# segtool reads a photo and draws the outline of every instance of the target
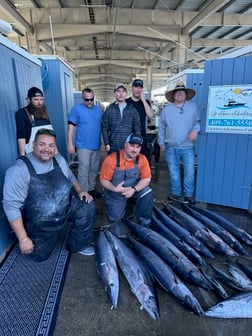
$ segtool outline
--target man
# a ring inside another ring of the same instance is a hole
[[[27,95],[28,105],[24,107],[17,111],[15,115],[16,127],[16,134],[17,138],[19,155],[24,155],[32,151],[32,144],[36,133],[39,128],[44,127],[52,129],[52,126],[49,119],[46,106],[44,104],[44,99],[43,92],[39,88],[35,87],[31,87],[28,91]]]
[[[159,123],[159,142],[161,151],[166,151],[166,158],[170,175],[172,194],[167,198],[173,200],[181,200],[182,191],[181,184],[180,164],[182,161],[184,171],[183,192],[185,197],[185,201],[191,203],[195,203],[194,197],[195,181],[195,170],[194,166],[195,160],[194,146],[198,133],[200,130],[200,113],[196,104],[190,101],[195,94],[194,90],[185,87],[184,82],[178,82],[173,90],[166,92],[166,99],[172,103],[166,106],[161,113]]]
[[[126,86],[122,83],[118,83],[114,89],[115,97],[115,102],[111,104],[103,114],[102,123],[102,134],[105,147],[106,151],[109,153],[122,149],[124,145],[126,138],[130,133],[136,133],[141,134],[141,125],[139,115],[136,109],[130,104],[126,102],[127,90]]]
[[[153,110],[152,110],[150,102],[145,97],[144,91],[143,88],[143,81],[140,79],[135,79],[132,83],[132,96],[126,99],[126,102],[134,106],[137,111],[138,111],[141,123],[141,134],[143,138],[143,143],[141,151],[142,154],[146,155],[147,153],[147,140],[146,135],[147,119],[149,119],[153,118],[154,114]]]
[[[100,161],[101,131],[101,120],[103,112],[99,106],[94,105],[94,92],[89,88],[84,88],[82,92],[83,103],[74,106],[72,109],[68,119],[68,132],[67,136],[68,142],[68,150],[69,154],[74,154],[76,148],[79,162],[78,169],[78,182],[80,183],[82,190],[86,191],[94,197],[101,197],[101,194],[96,189],[96,179],[98,172]],[[74,132],[76,127],[75,144],[73,144]]]
[[[143,155],[140,152],[143,141],[142,137],[137,134],[130,134],[126,139],[124,146],[124,149],[113,153],[106,157],[102,165],[100,175],[100,181],[104,189],[104,197],[107,215],[110,222],[112,230],[117,234],[121,234],[124,229],[120,229],[123,225],[122,221],[124,218],[128,199],[133,198],[136,202],[136,218],[141,225],[150,226],[153,206],[153,195],[151,187],[150,189],[151,175],[151,170],[147,158]]]
[[[3,196],[3,207],[10,224],[19,242],[20,251],[24,254],[29,254],[36,261],[43,261],[49,257],[61,232],[65,229],[69,219],[72,223],[68,235],[67,249],[71,252],[78,252],[87,255],[94,255],[94,247],[90,245],[92,240],[92,233],[95,216],[95,205],[90,195],[82,190],[74,175],[69,168],[65,159],[60,155],[55,156],[56,148],[56,136],[54,131],[49,129],[41,129],[36,133],[33,145],[33,152],[19,158],[12,167],[7,170],[4,183]]]

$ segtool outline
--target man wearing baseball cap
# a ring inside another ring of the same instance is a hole
[[[139,116],[137,111],[131,104],[126,102],[127,90],[126,84],[121,83],[117,83],[114,89],[115,101],[111,104],[109,106],[103,114],[102,121],[102,135],[105,146],[106,151],[110,153],[123,148],[125,140],[128,134],[133,133],[137,133],[141,134],[141,125]]]
[[[16,134],[18,146],[19,155],[24,155],[32,151],[32,143],[34,139],[35,135],[39,128],[44,127],[42,128],[52,129],[52,126],[50,122],[46,107],[44,104],[44,99],[43,92],[39,88],[35,87],[31,87],[28,91],[27,96],[28,106],[24,107],[17,111],[15,115],[16,127]]]
[[[151,171],[148,160],[144,155],[140,154],[141,147],[143,142],[141,135],[133,133],[127,136],[124,146],[124,148],[107,156],[103,162],[100,174],[100,181],[104,189],[104,198],[107,216],[110,222],[112,231],[117,234],[122,236],[125,232],[125,225],[124,221],[126,210],[127,202],[130,198],[136,201],[136,219],[141,225],[150,226],[152,213],[153,201],[153,193],[150,186],[151,178]]]
[[[141,134],[143,138],[143,143],[141,151],[141,153],[146,155],[147,153],[147,141],[146,136],[147,118],[150,119],[154,116],[154,113],[151,107],[150,101],[146,99],[145,96],[143,88],[143,81],[140,79],[135,79],[132,83],[132,96],[126,99],[127,103],[128,103],[134,106],[134,108],[138,111],[141,123]]]

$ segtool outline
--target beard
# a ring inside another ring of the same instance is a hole
[[[40,107],[36,107],[32,104],[29,104],[29,112],[35,117],[33,118],[40,119],[49,119],[46,106],[44,105],[43,105]]]

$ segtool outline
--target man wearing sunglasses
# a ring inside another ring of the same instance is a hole
[[[21,252],[26,255],[30,255],[33,260],[38,261],[46,260],[50,256],[59,237],[67,228],[71,222],[68,233],[67,249],[71,252],[78,252],[85,255],[94,255],[94,248],[91,244],[93,228],[95,216],[95,205],[90,195],[82,190],[80,186],[64,158],[60,155],[55,156],[56,152],[56,135],[54,131],[49,129],[41,129],[36,133],[33,145],[33,152],[21,157],[7,170],[4,183],[3,194],[3,207],[11,227],[16,235]]]
[[[98,198],[102,196],[96,189],[96,179],[98,172],[100,161],[101,130],[102,109],[94,104],[94,92],[89,88],[84,88],[82,92],[83,103],[75,105],[71,111],[68,120],[68,132],[67,136],[68,148],[68,154],[74,154],[77,150],[78,159],[79,163],[78,168],[78,180],[83,190],[89,193],[93,197]],[[76,133],[74,132],[76,127]]]

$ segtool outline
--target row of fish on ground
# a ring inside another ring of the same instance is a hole
[[[121,239],[108,230],[102,230],[98,232],[96,242],[96,267],[113,308],[117,308],[119,292],[119,282],[118,265],[142,307],[154,320],[159,319],[160,315],[155,280],[183,306],[199,316],[226,318],[247,318],[252,317],[252,267],[243,262],[250,260],[247,247],[252,247],[252,237],[249,233],[235,225],[225,218],[212,211],[193,206],[183,205],[179,208],[171,204],[166,204],[163,211],[154,205],[151,228],[139,225],[130,220],[125,221],[131,232],[126,239]],[[191,284],[209,291],[213,291],[218,300],[216,304],[204,310],[196,297],[186,283]],[[219,261],[223,255],[227,261],[227,271],[215,264],[216,256]]]

